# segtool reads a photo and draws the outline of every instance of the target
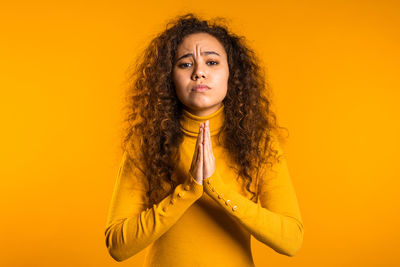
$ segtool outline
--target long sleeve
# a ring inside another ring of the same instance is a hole
[[[204,191],[212,198],[216,201],[231,215],[235,218],[259,241],[269,246],[278,253],[293,257],[301,247],[303,240],[304,230],[296,195],[290,177],[286,161],[279,143],[275,143],[275,147],[281,157],[280,163],[274,164],[273,169],[270,175],[263,174],[258,185],[259,195],[259,200],[256,204],[224,184],[218,171],[218,162],[216,171],[211,176],[204,180]]]
[[[173,192],[162,200],[157,204],[153,204],[151,208],[147,208],[146,189],[145,177],[137,168],[133,168],[131,172],[127,173],[126,158],[126,153],[124,153],[118,173],[114,189],[108,216],[105,233],[105,239],[107,248],[111,256],[118,261],[122,261],[136,254],[156,240],[166,232],[185,212],[197,199],[201,198],[203,191],[203,186],[195,181],[195,180],[188,172],[188,179],[183,183],[176,186]]]

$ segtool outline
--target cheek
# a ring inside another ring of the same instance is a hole
[[[172,80],[175,85],[177,84],[177,75],[175,71],[173,71],[172,74]]]
[[[174,84],[177,86],[175,87],[182,87],[182,86],[184,82],[184,77],[182,73],[179,73],[179,71],[175,72],[173,72],[173,76],[172,76]]]
[[[227,84],[229,77],[229,70],[228,68],[225,72],[225,78]]]
[[[228,89],[229,72],[229,69],[226,69],[224,72],[223,77],[223,81],[224,95],[226,96]]]
[[[184,80],[181,74],[179,73],[173,73],[172,78],[175,87],[175,91],[178,97],[180,98],[184,97],[185,93],[185,87]]]
[[[228,80],[229,76],[229,72],[228,70],[222,69],[217,76],[217,81],[220,86],[227,87]]]

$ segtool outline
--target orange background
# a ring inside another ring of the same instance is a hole
[[[254,240],[253,254],[257,266],[395,266],[400,264],[399,167],[399,119],[400,5],[398,1],[250,1],[241,2],[225,1],[185,1],[172,2],[98,1],[9,1],[0,6],[1,165],[1,219],[0,266],[136,266],[143,261],[145,250],[122,263],[115,262],[106,251],[104,234],[106,218],[121,155],[120,142],[124,84],[128,67],[136,55],[155,34],[163,29],[168,19],[187,11],[197,12],[207,18],[219,15],[230,19],[232,30],[247,38],[266,66],[269,81],[274,91],[274,101],[281,125],[289,129],[290,137],[284,147],[302,214],[305,230],[304,243],[298,254],[292,258],[278,254],[265,245]]]

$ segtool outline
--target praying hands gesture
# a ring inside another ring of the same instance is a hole
[[[215,172],[216,168],[215,158],[213,154],[212,148],[211,137],[209,127],[209,122],[208,120],[204,123],[200,123],[199,133],[196,144],[195,151],[193,157],[191,166],[190,171],[191,174],[199,184],[203,185],[203,180],[211,176]]]

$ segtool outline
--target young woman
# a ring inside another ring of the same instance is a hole
[[[263,72],[253,51],[246,46],[244,39],[228,31],[227,27],[220,23],[201,20],[191,13],[180,17],[168,24],[166,30],[153,39],[137,63],[132,77],[133,81],[130,90],[127,120],[130,124],[123,142],[124,151],[111,202],[105,233],[107,250],[116,261],[126,260],[151,245],[145,260],[145,266],[254,266],[250,244],[251,235],[277,252],[289,256],[294,256],[302,245],[304,229],[296,197],[282,149],[279,144],[280,135],[274,114],[271,110],[271,100],[265,84]]]

